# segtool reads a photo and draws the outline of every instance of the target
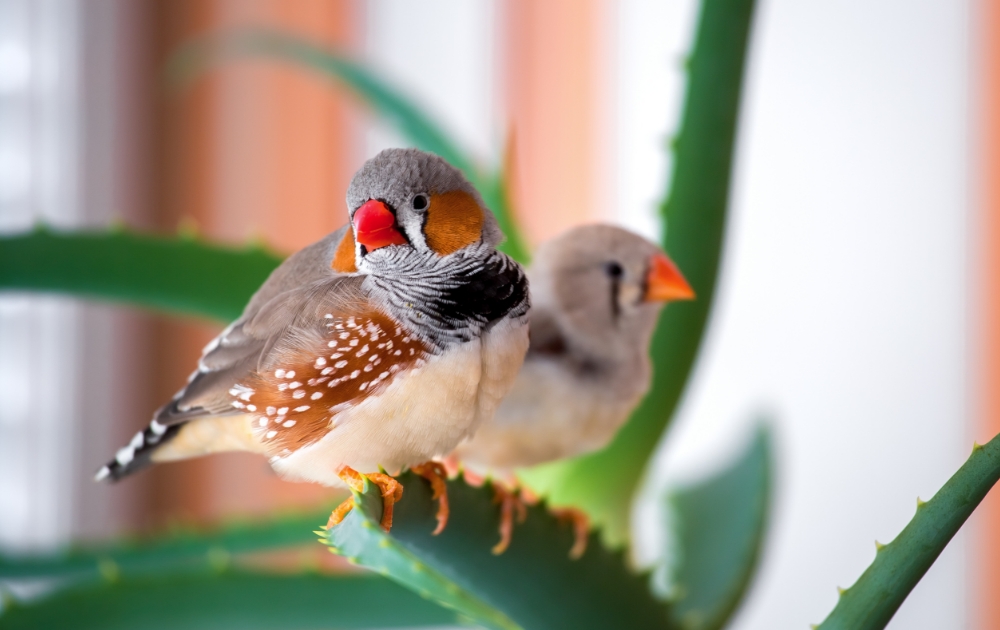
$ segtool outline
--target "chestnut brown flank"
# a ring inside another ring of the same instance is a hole
[[[343,316],[332,314],[324,319],[324,332],[312,347],[289,348],[279,352],[264,372],[259,372],[242,384],[253,391],[249,397],[233,397],[254,416],[253,429],[270,454],[283,456],[320,439],[332,428],[331,422],[340,410],[356,404],[368,396],[385,388],[399,372],[418,367],[426,357],[426,346],[419,340],[411,337],[388,316],[375,311],[361,316]]]

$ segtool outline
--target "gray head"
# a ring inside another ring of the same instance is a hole
[[[674,264],[658,246],[631,232],[609,225],[588,225],[574,228],[545,243],[539,248],[529,273],[533,307],[532,327],[536,327],[535,310],[541,318],[550,318],[576,350],[602,357],[632,357],[638,352],[645,356],[660,310],[666,301],[694,298],[693,292]]]
[[[480,195],[460,171],[438,156],[414,149],[386,149],[365,163],[352,180],[347,193],[347,202],[353,230],[356,268],[371,273],[386,271],[400,264],[440,264],[442,258],[463,254],[482,255],[493,250],[503,237],[495,218],[485,206]]]

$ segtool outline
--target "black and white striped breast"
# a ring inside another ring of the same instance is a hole
[[[504,254],[495,251],[486,258],[457,256],[446,259],[446,264],[420,270],[403,268],[391,276],[372,275],[368,278],[373,295],[384,300],[391,315],[408,324],[411,329],[420,333],[432,348],[441,349],[453,344],[465,342],[478,337],[494,323],[504,318],[519,318],[527,316],[529,300],[527,280],[520,266]]]

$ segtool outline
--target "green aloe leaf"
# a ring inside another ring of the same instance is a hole
[[[109,544],[84,546],[53,553],[26,555],[0,555],[0,580],[22,579],[69,579],[82,580],[151,573],[180,567],[217,566],[228,564],[230,558],[236,554],[306,545],[316,540],[312,532],[316,524],[327,517],[329,513],[281,517],[266,522],[244,523],[232,523],[215,530],[188,529],[175,531],[152,540],[121,540]]]
[[[662,209],[665,224],[663,244],[697,293],[697,300],[669,305],[662,315],[651,347],[655,373],[649,394],[611,444],[601,452],[523,472],[523,480],[556,504],[582,507],[603,528],[609,544],[623,544],[628,538],[629,507],[651,456],[674,413],[693,366],[712,305],[722,248],[744,67],[755,0],[703,0],[693,51],[688,62],[688,84],[680,131],[674,143],[672,186]]]
[[[436,504],[425,481],[409,473],[399,477],[405,488],[402,500],[396,505],[392,533],[387,535],[378,524],[383,510],[380,493],[374,485],[366,485],[364,492],[355,494],[356,506],[342,523],[327,532],[327,544],[352,561],[382,574],[486,627],[503,629],[524,628],[534,630],[573,628],[579,630],[615,628],[656,629],[671,628],[668,607],[650,594],[647,577],[630,572],[621,552],[608,551],[593,534],[585,554],[577,561],[567,557],[573,541],[571,524],[556,519],[541,506],[529,507],[526,521],[515,528],[510,548],[498,557],[490,552],[498,537],[499,510],[490,487],[475,488],[458,481],[447,482],[451,514],[446,530],[434,537]]]
[[[886,626],[912,590],[1000,477],[1000,435],[984,446],[975,445],[971,456],[930,501],[923,502],[918,499],[916,514],[898,536],[888,545],[876,544],[876,558],[850,589],[841,590],[837,605],[817,630],[878,630]]]
[[[341,55],[294,36],[271,31],[253,30],[195,40],[183,46],[172,56],[168,66],[168,75],[174,84],[186,85],[213,65],[227,60],[256,57],[287,62],[314,71],[347,87],[366,102],[378,114],[392,124],[418,148],[437,154],[465,173],[483,196],[487,205],[495,214],[508,240],[500,248],[519,261],[526,262],[529,254],[511,213],[499,175],[486,175],[476,168],[475,161],[459,148],[446,132],[409,99],[380,78],[371,70]]]
[[[31,232],[0,237],[0,289],[66,293],[77,296],[122,302],[170,312],[196,315],[228,322],[238,317],[249,298],[281,260],[278,256],[259,247],[233,248],[207,244],[195,237],[162,237],[142,235],[119,229],[110,231],[66,233],[40,228]]]
[[[694,484],[674,490],[668,496],[668,505],[675,528],[677,559],[669,566],[660,567],[671,572],[673,617],[683,630],[717,630],[723,627],[742,599],[748,587],[759,557],[766,530],[772,492],[773,464],[772,434],[766,425],[761,425],[746,450],[723,470]]]
[[[0,630],[59,628],[78,630],[252,630],[313,630],[317,628],[353,629],[424,626],[456,623],[456,615],[378,576],[271,575],[241,571],[206,572],[171,574],[73,586],[38,600],[24,603],[9,601],[0,616]]]

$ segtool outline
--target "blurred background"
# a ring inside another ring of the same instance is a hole
[[[761,0],[755,20],[737,148],[735,182],[718,299],[695,375],[638,506],[638,556],[648,561],[660,553],[664,523],[655,490],[711,468],[741,445],[755,417],[772,417],[780,445],[776,504],[759,576],[733,628],[803,628],[820,620],[875,556],[874,540],[890,541],[912,516],[918,496],[929,498],[969,454],[973,439],[984,442],[1000,429],[1000,397],[990,385],[1000,373],[997,299],[1000,193],[989,174],[1000,162],[998,79],[1000,10],[972,0],[802,2]],[[656,238],[656,208],[668,183],[667,145],[679,116],[684,61],[695,17],[694,0],[497,0],[474,2],[455,0],[0,0],[0,231],[20,232],[43,220],[59,227],[103,226],[116,221],[147,232],[194,228],[211,239],[238,244],[257,238],[278,252],[291,253],[344,223],[346,183],[365,158],[404,142],[347,91],[307,71],[268,60],[238,60],[219,65],[182,89],[167,86],[164,66],[179,45],[193,37],[255,25],[292,33],[361,60],[413,99],[488,165],[496,165],[513,131],[516,215],[533,244],[577,223],[611,221]],[[76,540],[334,503],[329,490],[279,481],[261,458],[237,454],[162,466],[110,488],[91,483],[92,474],[182,383],[217,326],[64,298],[0,294],[0,546],[11,549],[45,549]],[[891,628],[999,628],[1000,499],[993,495],[953,542],[892,621]]]

